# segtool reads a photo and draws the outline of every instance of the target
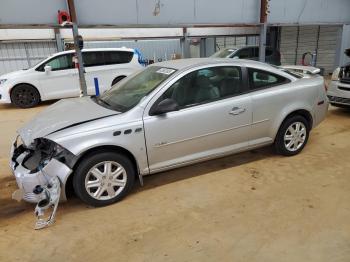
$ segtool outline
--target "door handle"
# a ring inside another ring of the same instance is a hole
[[[233,107],[231,111],[230,110],[229,114],[234,115],[238,115],[245,112],[246,110],[245,108]]]

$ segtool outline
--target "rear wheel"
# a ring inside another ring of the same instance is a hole
[[[102,152],[100,153],[92,154],[83,159],[76,170],[73,180],[73,184],[74,190],[77,196],[86,203],[93,206],[105,206],[117,202],[127,195],[134,183],[135,175],[134,167],[131,161],[124,155],[113,152]]]
[[[126,77],[127,76],[119,76],[115,78],[112,82],[112,87],[114,85]]]
[[[275,144],[276,151],[281,154],[286,156],[290,156],[295,155],[302,151],[308,140],[310,128],[308,123],[306,119],[299,115],[295,115],[285,120],[282,124],[280,128],[276,137]]]
[[[11,102],[15,105],[22,108],[28,108],[36,106],[40,101],[40,95],[36,88],[30,85],[26,84],[21,84],[16,86],[15,86],[11,92]]]

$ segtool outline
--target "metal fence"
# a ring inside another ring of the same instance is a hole
[[[0,42],[0,75],[13,71],[27,68],[32,66],[52,54],[57,52],[56,42],[48,40],[46,41],[37,41],[15,42]]]
[[[165,39],[163,40],[146,40],[124,41],[87,41],[83,44],[85,48],[99,48],[106,47],[104,48],[112,47],[116,48],[121,47],[136,48],[140,50],[142,54],[145,59],[151,59],[155,61],[155,62],[159,61],[170,60],[173,54],[181,54],[181,48],[179,39]]]
[[[0,75],[13,71],[24,69],[32,66],[48,56],[58,52],[57,46],[55,41],[48,40],[46,41],[4,42],[0,42]],[[177,39],[165,39],[163,40],[152,40],[120,41],[85,41],[84,46],[86,48],[121,47],[136,48],[140,50],[145,59],[151,59],[157,61],[171,59],[172,54],[177,53],[177,54],[181,53],[180,41]]]
[[[255,45],[259,45],[259,36],[227,36],[225,37],[217,37],[216,40],[216,51],[221,50],[219,49],[229,48],[237,46]]]

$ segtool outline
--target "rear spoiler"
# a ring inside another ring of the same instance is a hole
[[[318,74],[322,71],[318,68],[310,66],[292,65],[285,65],[280,67],[287,70],[294,71],[298,73],[313,75]]]

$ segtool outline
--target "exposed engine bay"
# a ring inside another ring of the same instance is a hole
[[[339,78],[340,82],[348,84],[350,84],[350,63],[349,63],[345,65],[340,68],[339,74]]]
[[[350,84],[350,63],[348,63],[340,67],[339,74],[338,76],[341,83],[343,83]],[[345,50],[344,52],[346,56],[350,57],[350,48],[346,49]]]
[[[36,139],[32,144],[27,147],[23,144],[18,146],[18,136],[15,142],[14,141],[11,162],[11,167],[15,175],[20,189],[13,193],[13,198],[19,201],[23,199],[29,202],[37,203],[35,210],[36,220],[34,229],[42,229],[54,223],[57,209],[60,198],[65,198],[65,193],[61,189],[62,185],[66,180],[72,170],[71,169],[75,162],[76,158],[72,153],[50,140],[42,138]],[[45,218],[45,211],[51,209],[50,215]]]
[[[15,168],[18,164],[16,160],[18,156],[25,152],[26,156],[21,164],[26,168],[32,173],[38,172],[43,169],[52,158],[54,158],[70,167],[74,165],[75,156],[70,152],[56,143],[50,140],[43,138],[39,138],[35,139],[33,143],[27,147],[23,144],[15,147],[12,157],[12,162],[13,160],[15,164]]]

